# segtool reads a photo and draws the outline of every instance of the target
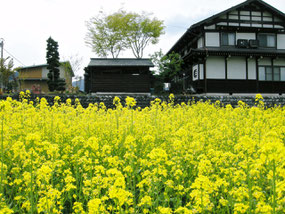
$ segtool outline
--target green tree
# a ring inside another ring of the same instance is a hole
[[[119,10],[119,11],[110,15],[106,15],[102,11],[98,16],[91,18],[89,22],[87,22],[87,27],[88,31],[85,40],[87,45],[89,45],[95,53],[102,57],[106,57],[111,54],[113,58],[117,58],[121,52],[127,49],[131,49],[133,53],[136,58],[142,58],[144,50],[149,43],[154,44],[158,43],[160,35],[164,33],[163,21],[161,21],[156,18],[150,18],[150,14],[142,13],[143,14],[133,13],[129,13],[123,10]]]
[[[160,76],[164,82],[170,82],[172,81],[174,77],[178,75],[182,68],[183,63],[183,59],[181,57],[178,53],[173,52],[167,55],[164,55],[161,50],[159,51],[154,53],[151,57],[153,63],[157,69]]]
[[[59,65],[60,67],[58,48],[58,43],[50,37],[49,37],[47,41],[47,52],[46,56],[47,64],[48,64],[47,68],[49,71],[48,75],[47,75],[49,79],[48,82],[48,86],[50,91],[56,91],[54,90],[60,91],[64,91],[65,89],[65,81],[61,79],[60,78],[60,74]]]
[[[0,59],[0,76],[1,86],[4,92],[5,91],[11,90],[16,87],[17,87],[17,83],[15,79],[15,74],[17,70],[17,69],[12,67],[14,67],[13,59],[11,59],[8,57],[6,58],[4,58]]]
[[[85,40],[86,44],[91,47],[93,51],[101,57],[106,57],[111,54],[112,58],[117,58],[121,51],[125,50],[127,46],[125,39],[124,27],[125,23],[125,18],[123,14],[119,12],[108,16],[101,11],[99,15],[90,19],[86,24],[88,31],[86,35]]]
[[[129,20],[126,35],[127,42],[133,53],[136,58],[142,58],[143,56],[144,51],[147,45],[152,44],[157,44],[161,35],[164,34],[164,28],[163,21],[159,20],[156,18],[150,18],[150,15],[145,13],[140,14],[136,13],[129,13]]]

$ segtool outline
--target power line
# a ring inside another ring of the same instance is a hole
[[[166,25],[166,27],[180,28],[181,29],[187,30],[189,28],[180,26],[170,25]]]
[[[5,52],[11,56],[11,57],[24,66],[25,66],[23,63],[14,56],[4,48],[3,48]]]

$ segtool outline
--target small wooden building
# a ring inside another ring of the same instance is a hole
[[[150,93],[150,72],[149,68],[153,66],[152,62],[148,59],[130,59],[122,58],[118,59],[96,58],[92,58],[89,64],[85,69],[85,92],[90,93]]]

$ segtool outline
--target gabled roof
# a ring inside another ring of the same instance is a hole
[[[285,19],[285,14],[277,9],[273,7],[267,3],[261,0],[246,0],[246,1],[239,4],[221,12],[212,16],[197,23],[192,25],[189,29],[194,28],[201,25],[213,20],[214,19],[226,14],[229,12],[230,12],[243,7],[250,4],[251,3],[257,3],[265,7],[271,12],[275,13],[278,16],[284,19]]]
[[[154,66],[150,59],[145,59],[127,58],[117,58],[113,59],[105,58],[91,58],[90,62],[88,66],[89,67],[129,67],[152,67]]]
[[[38,68],[47,67],[47,64],[41,64],[37,65],[35,65],[20,67],[19,70],[22,70],[34,68]]]
[[[21,67],[17,70],[20,70],[18,71],[25,70],[36,68],[43,68],[48,66],[48,64],[38,64],[40,65],[36,65]],[[70,62],[68,61],[63,61],[65,62],[60,62],[61,65],[68,64],[67,67],[70,67],[71,69],[69,69],[70,72],[72,77],[74,77],[74,73],[71,67],[70,64]]]
[[[180,38],[172,47],[168,52],[167,54],[171,53],[180,42],[184,39],[188,37],[194,37],[198,35],[192,32],[196,30],[195,29],[200,27],[204,25],[205,24],[212,23],[210,22],[230,12],[244,7],[245,6],[249,5],[252,3],[256,3],[264,7],[269,11],[273,13],[277,16],[285,21],[285,14],[267,3],[261,0],[247,0],[239,4],[221,12],[214,15],[201,21],[194,24],[187,29],[187,30]]]

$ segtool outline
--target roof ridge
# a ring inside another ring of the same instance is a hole
[[[92,60],[150,60],[150,58],[89,58]]]

